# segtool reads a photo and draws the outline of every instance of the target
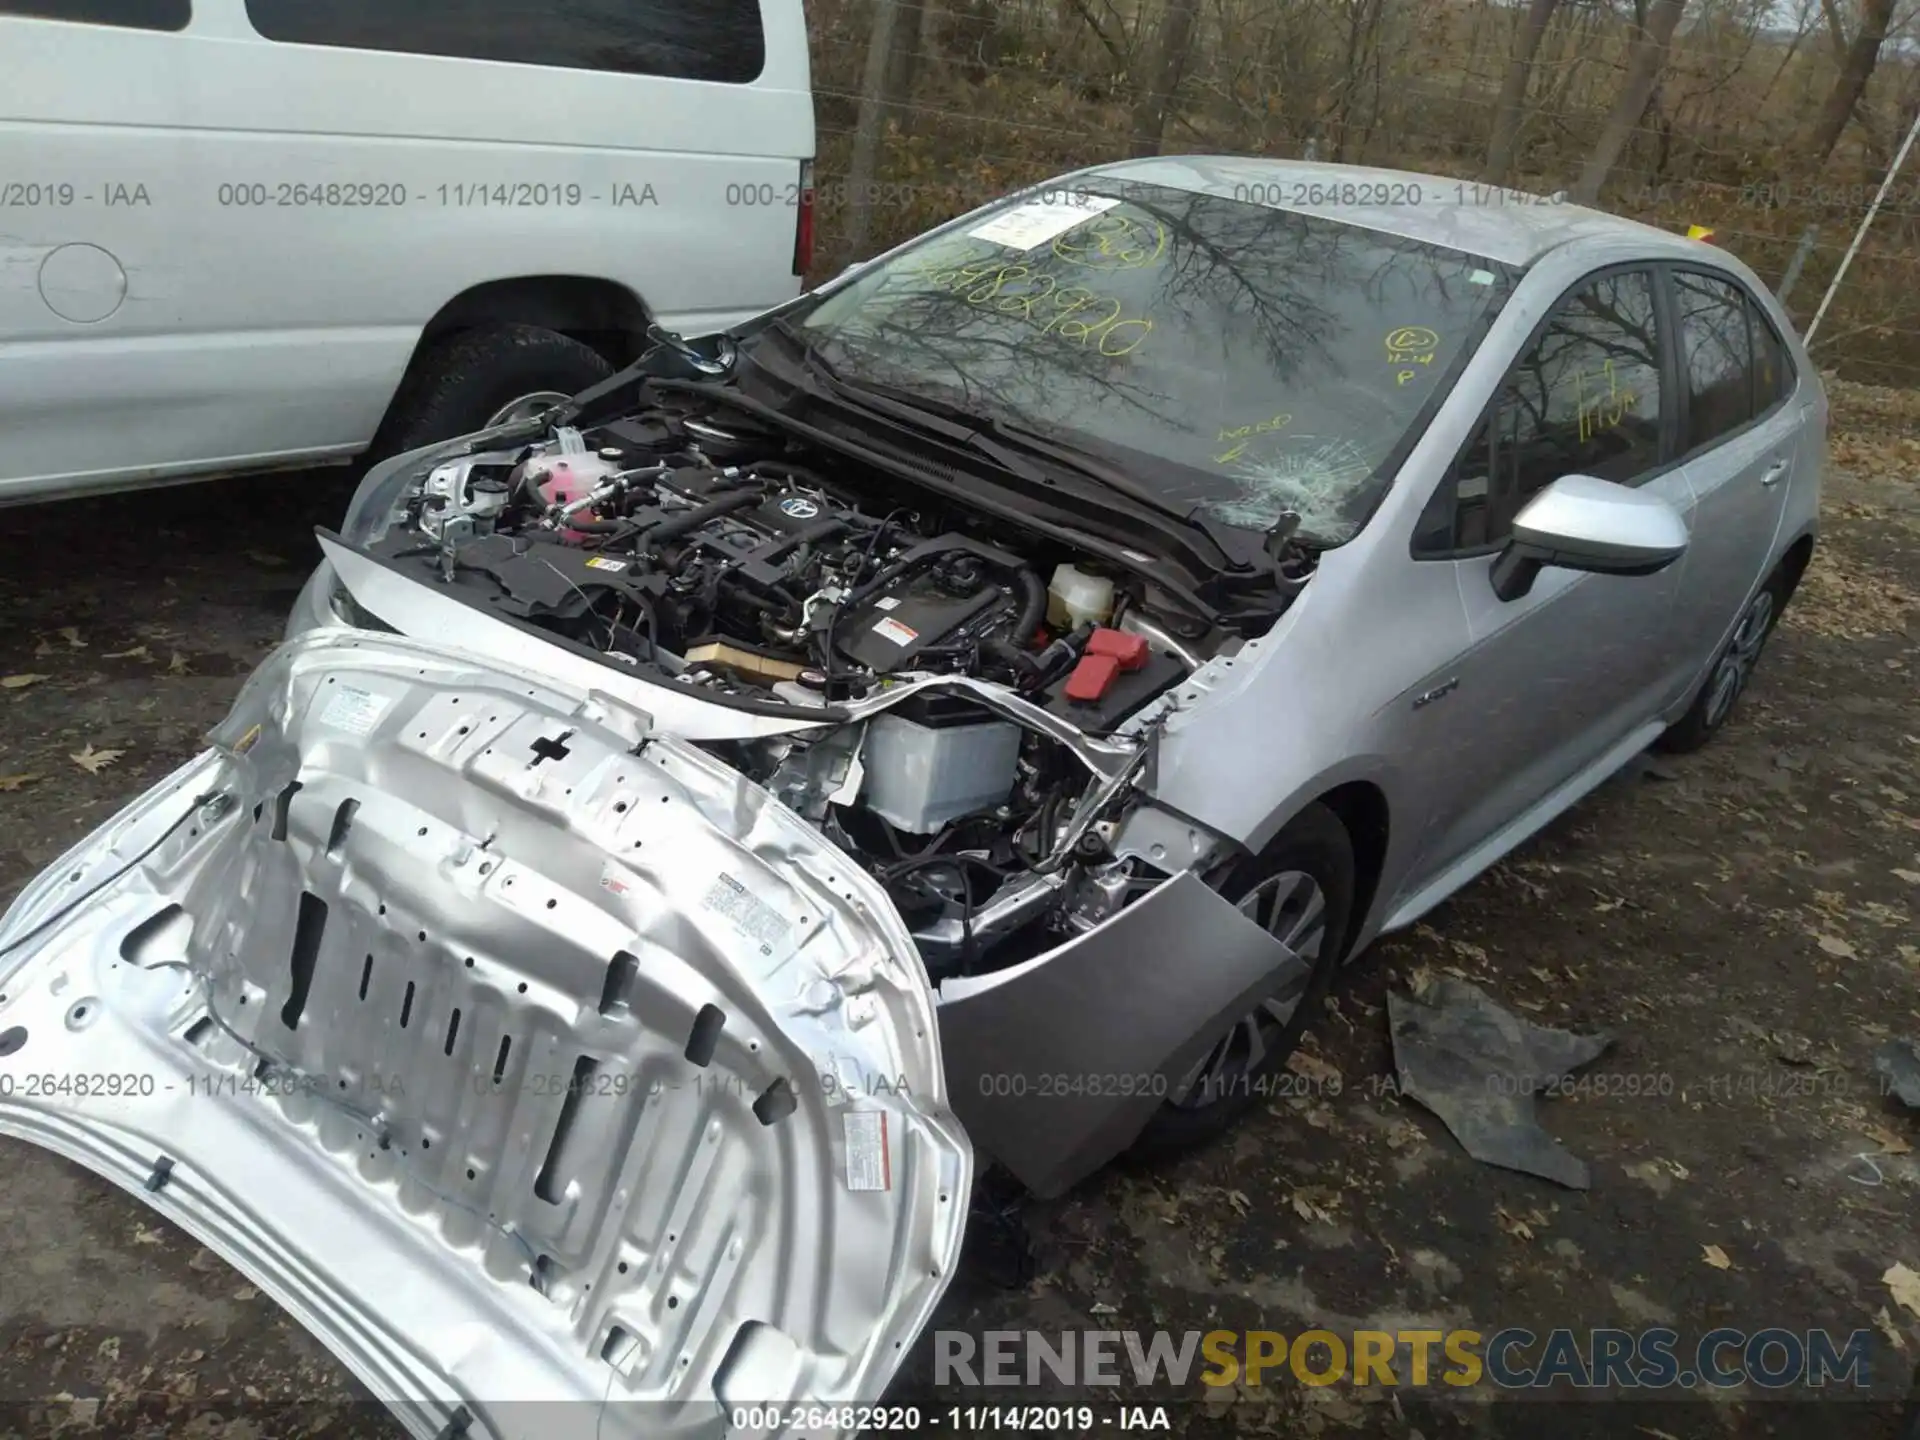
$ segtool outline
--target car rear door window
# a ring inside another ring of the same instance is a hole
[[[161,31],[181,31],[191,20],[191,0],[0,0],[0,15],[13,15],[72,22]]]
[[[1734,282],[1696,272],[1679,271],[1672,276],[1681,347],[1682,371],[1686,392],[1686,407],[1680,451],[1691,454],[1714,444],[1753,420],[1756,410],[1756,383],[1754,354],[1746,295]]]
[[[1749,325],[1753,348],[1754,411],[1757,418],[1793,394],[1797,379],[1793,362],[1785,344],[1756,300],[1748,294]]]
[[[698,5],[681,0],[326,0],[246,0],[250,21],[260,34],[275,41],[499,61],[544,66],[735,83],[752,82],[764,69],[765,45],[758,0],[705,0]]]
[[[1633,269],[1596,276],[1564,298],[1509,373],[1415,534],[1415,555],[1469,552],[1503,543],[1519,510],[1538,492],[1564,475],[1580,474],[1635,485],[1663,463],[1661,353],[1652,273]]]

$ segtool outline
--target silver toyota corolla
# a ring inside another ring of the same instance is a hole
[[[722,338],[660,341],[633,366],[547,415],[400,457],[369,472],[279,651],[251,679],[208,749],[32,883],[0,926],[0,1128],[108,1175],[221,1253],[308,1324],[418,1434],[582,1436],[788,1427],[777,1403],[875,1400],[941,1295],[958,1254],[976,1152],[1053,1195],[1125,1151],[1160,1153],[1215,1135],[1270,1087],[1345,959],[1428,911],[1650,744],[1698,747],[1728,719],[1813,547],[1828,412],[1818,377],[1780,308],[1748,268],[1716,248],[1562,203],[1411,174],[1187,156],[1085,170],[965,216]]]

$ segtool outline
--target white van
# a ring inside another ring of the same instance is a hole
[[[721,329],[797,294],[810,257],[814,124],[801,0],[0,0],[0,504],[390,453],[526,412],[583,388],[638,354],[650,323],[689,335]]]

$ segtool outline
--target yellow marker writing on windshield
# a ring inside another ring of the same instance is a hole
[[[1281,412],[1260,421],[1233,427],[1222,427],[1216,436],[1216,443],[1239,441],[1224,452],[1213,457],[1216,463],[1225,464],[1241,458],[1256,438],[1282,430],[1292,422],[1291,413]]]

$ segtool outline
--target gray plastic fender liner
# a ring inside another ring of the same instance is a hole
[[[1091,1174],[1134,1140],[1152,1114],[1231,1022],[1309,968],[1306,961],[1246,917],[1191,872],[1184,872],[1100,925],[1045,955],[997,973],[945,981],[936,994],[951,1103],[976,1147],[995,1157],[1037,1196],[1054,1196]]]

